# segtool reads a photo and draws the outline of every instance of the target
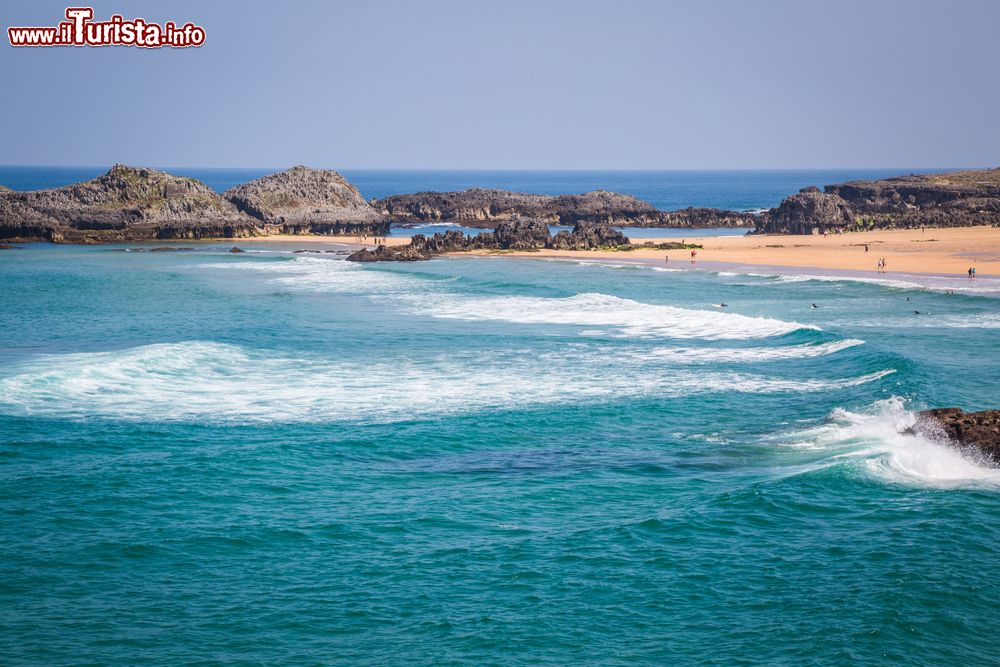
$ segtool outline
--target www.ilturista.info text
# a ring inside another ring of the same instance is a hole
[[[133,46],[147,48],[171,47],[175,48],[198,47],[205,43],[206,35],[205,28],[189,22],[180,27],[171,20],[162,25],[139,18],[126,20],[120,15],[114,15],[107,21],[93,22],[93,9],[88,7],[72,7],[65,10],[66,20],[53,27],[8,27],[8,36],[12,46]]]

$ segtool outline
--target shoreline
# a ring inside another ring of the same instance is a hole
[[[975,266],[979,277],[1000,277],[1000,228],[981,226],[843,233],[828,236],[800,235],[697,236],[698,229],[691,229],[693,236],[684,238],[666,237],[635,239],[637,245],[645,242],[666,243],[682,241],[702,245],[693,263],[687,250],[634,249],[629,251],[603,250],[471,251],[441,255],[452,257],[510,257],[632,263],[678,269],[715,268],[719,269],[825,271],[846,272],[852,275],[889,280],[902,275],[968,279],[967,268]],[[335,245],[344,250],[375,247],[373,243],[359,244],[356,236],[296,235],[274,235],[257,237],[149,240],[117,243],[113,245],[232,245],[285,246],[295,250],[324,249]],[[385,237],[386,246],[402,246],[410,243],[410,237]],[[886,257],[887,269],[883,274],[876,271],[878,258]]]
[[[684,238],[666,237],[634,239],[639,242],[666,243],[683,241],[704,246],[697,253],[695,267],[717,262],[729,266],[772,268],[776,267],[825,271],[849,271],[868,276],[886,278],[901,274],[967,278],[967,268],[975,266],[980,277],[1000,275],[1000,228],[980,226],[842,233],[828,236],[798,235],[697,236],[698,229],[691,229],[693,236]],[[628,251],[601,250],[474,251],[448,254],[448,256],[493,256],[653,263],[659,266],[678,268],[691,268],[690,251],[681,250],[637,249]],[[374,244],[358,244],[353,236],[281,235],[240,239],[220,239],[216,242],[336,245],[372,248]],[[407,245],[409,237],[386,237],[386,244],[390,246]],[[876,271],[877,261],[886,257],[887,270],[883,274]]]
[[[800,280],[836,281],[840,280],[871,283],[908,289],[915,288],[969,294],[1000,294],[1000,277],[983,275],[973,280],[964,275],[942,273],[890,272],[883,274],[870,271],[803,266],[789,266],[720,261],[678,262],[669,266],[653,259],[620,257],[542,256],[532,253],[477,255],[484,258],[510,257],[518,259],[552,262],[568,262],[584,265],[643,268],[669,272],[704,272],[725,275]],[[446,255],[451,258],[461,258],[463,254]],[[618,253],[624,256],[631,253]]]
[[[700,244],[695,263],[716,262],[734,265],[859,272],[877,277],[888,277],[894,274],[913,274],[967,278],[968,267],[976,266],[978,276],[1000,275],[1000,227],[963,227],[843,233],[828,236],[764,235],[703,237],[693,236],[682,240],[688,243]],[[629,259],[653,261],[662,266],[691,265],[690,251],[642,249],[627,251],[566,251],[545,249],[535,252],[511,252],[504,255],[546,258],[586,258],[621,261]],[[883,274],[876,271],[877,261],[885,257],[887,269]],[[674,241],[678,239],[643,239],[656,243]]]

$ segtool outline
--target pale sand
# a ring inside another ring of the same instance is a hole
[[[887,272],[965,275],[969,267],[976,267],[978,275],[1000,274],[1000,227],[963,228],[862,232],[827,236],[755,236],[699,237],[693,235],[682,240],[688,242],[705,246],[697,252],[697,260],[752,265],[867,271],[874,273],[879,258],[886,258]],[[630,258],[663,261],[667,255],[671,264],[690,265],[690,250],[638,250],[623,252],[542,250],[537,252],[505,253],[518,256],[611,259]],[[680,242],[680,238],[632,239],[636,242]],[[867,254],[863,246],[866,242],[870,248]]]
[[[1000,275],[1000,228],[974,227],[964,228],[862,232],[827,236],[755,236],[698,237],[696,229],[684,241],[703,245],[697,256],[697,260],[750,265],[864,271],[875,272],[878,258],[886,258],[887,272],[965,275],[969,267],[975,266],[979,275]],[[690,265],[690,250],[641,250],[630,251],[572,251],[544,250],[532,252],[503,252],[503,256],[518,256],[543,258],[635,259],[663,261],[668,255],[671,263]],[[358,245],[355,236],[279,235],[244,239],[229,239],[225,242],[273,242],[307,244],[335,244]],[[408,244],[409,237],[388,237],[385,242],[391,246]],[[680,242],[680,238],[632,239],[636,242]],[[870,250],[866,253],[863,246],[867,243]],[[469,254],[492,254],[487,251]]]

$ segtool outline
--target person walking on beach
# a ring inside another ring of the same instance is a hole
[[[976,269],[977,268],[973,267],[971,269],[971,276],[973,279],[976,278]]]
[[[869,251],[869,247],[867,243],[865,244],[864,245],[864,249],[867,254]]]

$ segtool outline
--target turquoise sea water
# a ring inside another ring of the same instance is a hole
[[[443,259],[404,265],[353,265],[336,255],[292,255],[295,246],[243,243],[241,256],[204,244],[189,252],[143,253],[38,244],[0,253],[0,659],[3,664],[908,664],[995,664],[1000,474],[925,438],[900,434],[920,407],[996,408],[1000,379],[1000,287],[994,279],[863,278],[817,273],[504,258]]]

